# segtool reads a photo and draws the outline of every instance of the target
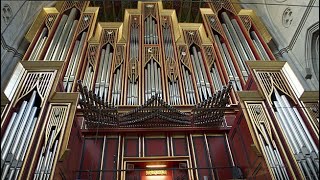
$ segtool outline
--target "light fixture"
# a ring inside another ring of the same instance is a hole
[[[147,168],[162,168],[167,167],[167,165],[146,165]]]

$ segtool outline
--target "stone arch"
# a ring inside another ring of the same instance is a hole
[[[306,35],[306,42],[305,46],[306,60],[305,58],[306,64],[306,79],[312,79],[313,74],[314,75],[316,80],[319,81],[319,21],[308,28]]]

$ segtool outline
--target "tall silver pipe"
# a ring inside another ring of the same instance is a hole
[[[232,19],[231,22],[236,31],[238,36],[241,41],[242,45],[244,48],[247,54],[251,61],[252,60],[256,60],[250,46],[249,45],[246,38],[245,37],[236,19]]]
[[[160,90],[159,84],[158,83],[160,76],[158,76],[158,69],[157,64],[154,60],[153,64],[155,72],[154,75],[155,73],[155,80],[154,78],[155,84],[155,93],[158,94],[159,94]]]
[[[99,94],[100,97],[103,98],[104,91],[105,85],[106,82],[105,82],[107,74],[107,72],[109,61],[109,57],[111,56],[110,45],[111,44],[107,44],[106,49],[105,55],[104,58],[102,67],[100,83]]]
[[[118,82],[117,93],[118,91],[117,98],[117,104],[120,105],[121,92],[121,88],[122,76],[122,66],[121,64],[119,72],[119,76],[117,80]]]
[[[77,51],[74,62],[70,75],[69,79],[69,83],[68,87],[67,92],[71,92],[72,87],[74,79],[75,79],[76,74],[76,70],[80,62],[81,51],[82,51],[85,41],[86,36],[86,32],[83,32],[81,38],[78,49],[77,50]]]
[[[282,109],[282,110],[286,116],[286,119],[288,122],[286,122],[288,125],[291,131],[294,130],[294,131],[298,131],[298,133],[292,133],[295,140],[295,141],[300,149],[304,154],[304,148],[307,148],[305,144],[301,138],[300,129],[296,125],[295,118],[293,118],[291,113],[290,108],[284,108],[282,107],[287,107],[283,101],[283,100],[277,90],[275,88],[275,94],[276,98],[279,103],[279,104]],[[288,123],[289,121],[290,123]]]
[[[36,91],[34,91],[27,105],[22,107],[23,112],[20,111],[17,117],[16,122],[10,134],[7,142],[6,145],[1,153],[1,159],[6,160],[9,150],[12,146],[17,146],[14,144],[19,143],[13,140],[17,138],[16,136],[17,132],[18,134],[19,132],[22,127],[21,127],[25,121],[25,120],[31,111],[31,109],[34,104],[36,93]],[[24,106],[24,103],[23,104]]]
[[[154,24],[154,20],[151,18],[150,17],[150,22],[151,30],[150,34],[151,42],[150,44],[155,44],[154,37],[154,28],[155,28]]]
[[[40,53],[42,50],[44,46],[47,39],[47,37],[43,37],[38,48],[37,48],[36,52],[34,56],[34,59],[32,60],[39,60],[39,57]]]
[[[201,69],[200,63],[199,60],[197,51],[195,47],[193,45],[192,49],[193,57],[191,54],[191,59],[193,60],[195,65],[194,70],[197,71],[198,78],[200,81],[200,82],[202,93],[203,96],[200,96],[200,97],[202,100],[207,99],[208,96],[207,95],[206,86],[203,75],[203,72],[201,72],[205,69]]]
[[[107,101],[108,92],[110,83],[111,66],[113,55],[113,53],[110,53],[108,63],[107,73],[106,77],[104,81],[105,81],[105,86],[104,91],[105,89],[104,94],[104,100]]]
[[[243,60],[249,60],[249,58],[246,53],[237,34],[227,14],[225,13],[227,12],[223,12],[222,15],[222,17],[224,21],[226,24],[231,36],[235,42],[235,44],[237,48],[239,53]]]
[[[12,147],[12,154],[15,154],[16,148],[18,148],[17,152],[15,156],[15,159],[18,161],[25,143],[28,140],[26,139],[29,134],[30,128],[33,122],[35,115],[36,115],[37,107],[33,107],[31,111],[31,113],[27,120],[26,124],[21,128],[23,128],[20,134],[18,134],[18,137],[16,141],[18,141],[17,145]],[[21,136],[22,132],[24,132],[23,135],[22,134]],[[18,146],[19,144],[19,148]]]
[[[298,131],[299,132],[294,134],[300,134],[299,138],[303,146],[305,145],[311,154],[314,150],[310,142],[310,141],[305,134],[305,130],[302,128],[301,123],[296,117],[296,115],[294,111],[292,110],[291,106],[288,101],[286,97],[283,95],[281,95],[281,98],[284,106],[282,107],[287,107],[287,111],[290,112],[286,115],[289,116],[290,116],[292,120],[290,124],[294,124],[296,128]]]
[[[102,48],[101,53],[100,59],[98,72],[96,81],[95,86],[95,94],[98,94],[99,92],[100,85],[102,73],[102,70],[104,62],[106,51],[107,50],[103,49]]]
[[[128,87],[127,100],[127,104],[130,105],[131,105],[131,83],[132,82],[128,81]]]
[[[147,17],[146,21],[145,21],[147,29],[147,44],[150,44],[150,25],[149,21],[150,17]]]
[[[13,125],[12,124],[9,130],[9,127],[7,128],[3,137],[1,141],[1,159],[4,160],[7,155],[9,148],[13,140],[14,136],[15,133],[17,129],[23,114],[25,110],[27,105],[27,101],[23,101],[23,102],[19,110],[18,114],[14,117],[14,116],[14,114],[10,120],[10,124],[12,121]],[[13,116],[14,118],[13,120]]]
[[[237,88],[235,88],[239,91],[242,91],[242,88],[239,77],[238,76],[234,66],[232,62],[232,60],[228,52],[226,45],[223,43],[222,42],[222,47],[225,55],[228,60],[227,63],[229,65],[234,78],[236,85]]]
[[[269,56],[266,51],[257,35],[255,32],[256,31],[251,31],[250,33],[252,37],[253,41],[254,39],[257,44],[258,48],[261,52],[263,58],[265,58],[265,60],[270,60]]]
[[[31,56],[30,54],[29,60],[36,60],[36,52],[38,52],[41,46],[42,45],[40,45],[43,40],[43,39],[46,35],[48,31],[46,27],[44,28],[43,29],[35,45],[33,50],[32,51]]]
[[[155,73],[158,73],[158,78],[159,76],[158,81],[157,84],[158,82],[159,91],[159,95],[161,99],[162,97],[162,89],[161,76],[160,68],[157,68],[157,72]]]
[[[154,33],[155,39],[155,44],[158,44],[158,30],[157,32],[158,28],[157,27],[157,23],[155,23],[155,29]]]
[[[224,51],[222,47],[221,43],[218,36],[217,35],[213,36],[215,37],[216,42],[218,46],[218,48],[221,53],[220,53],[223,60],[224,65],[226,69],[228,75],[230,79],[230,80],[234,80],[233,77],[231,70],[228,64],[227,60],[225,56]]]
[[[47,171],[48,175],[48,179],[49,178],[51,174],[52,168],[54,161],[58,145],[59,141],[57,140],[56,139],[54,146],[51,160],[48,167],[48,173]]]
[[[276,108],[279,122],[282,127],[283,131],[284,129],[285,135],[289,141],[289,145],[290,145],[292,149],[294,154],[297,155],[299,152],[300,151],[294,138],[292,134],[293,133],[288,133],[286,132],[290,132],[290,128],[289,128],[287,123],[283,121],[285,120],[285,116],[286,115],[284,115],[281,107],[278,102],[279,101],[273,101],[274,104]]]
[[[185,87],[187,98],[186,96],[187,100],[187,103],[190,104],[191,104],[190,90],[189,89],[188,83],[188,79],[185,68],[183,66],[181,67],[183,74]]]
[[[233,55],[234,54],[239,66],[240,70],[243,72],[244,76],[248,76],[247,69],[244,62],[246,60],[244,59],[240,56],[238,51],[235,45],[234,39],[232,38],[228,29],[226,25],[227,24],[222,24],[222,26],[224,30],[231,47],[233,51]]]
[[[22,122],[17,133],[16,134],[15,140],[13,141],[15,141],[10,151],[10,155],[11,154],[14,156],[17,150],[19,143],[21,142],[22,134],[26,129],[25,129],[27,125],[28,120],[29,121],[32,121],[36,113],[37,107],[32,107],[33,105],[30,107],[30,111],[29,112],[29,107],[27,107],[28,111],[25,113],[27,113]]]
[[[158,88],[158,91],[157,92],[162,99],[162,90],[161,86],[162,88],[161,81],[161,74],[159,66],[156,70],[157,77],[157,81],[156,84]]]
[[[262,54],[262,53],[258,45],[257,46],[257,42],[254,40],[252,40],[253,43],[255,48],[256,48],[258,53],[261,58],[261,60],[266,60]]]
[[[199,76],[199,72],[195,63],[194,57],[195,56],[191,55],[191,60],[194,68],[194,72],[196,79],[197,82],[196,83],[198,89],[199,95],[199,96],[202,100],[203,95],[204,91],[203,93],[201,87],[202,87],[202,83]]]
[[[145,77],[145,101],[148,100],[149,96],[148,98],[148,85],[149,87],[148,80],[148,69],[145,68],[145,75],[144,73]]]
[[[280,162],[278,162],[278,160],[276,156],[276,153],[274,152],[272,147],[273,145],[269,138],[271,137],[269,137],[264,125],[260,124],[260,125],[262,132],[266,138],[266,141],[269,147],[268,146],[270,154],[272,159],[273,162],[274,160],[274,164],[276,167],[276,169],[280,177],[280,179],[284,179],[287,175],[286,174],[283,178],[282,174],[283,172],[280,167]],[[282,160],[281,161],[282,163]]]
[[[11,131],[12,126],[17,115],[17,114],[15,111],[9,121],[9,123],[5,131],[4,135],[1,140],[1,153],[3,149],[3,148],[8,136],[10,131]]]
[[[152,95],[155,95],[155,82],[156,84],[155,80],[155,76],[156,68],[155,70],[153,64],[153,60],[152,58],[150,63],[151,69],[151,91]]]
[[[62,30],[66,22],[68,17],[67,15],[63,15],[60,21],[56,31],[48,48],[48,50],[44,58],[44,60],[50,60],[53,54],[53,50],[54,51],[60,36],[61,36]]]
[[[134,85],[135,93],[135,104],[138,104],[138,85],[137,81]]]
[[[61,55],[62,51],[65,47],[65,45],[68,35],[69,34],[74,20],[77,12],[76,8],[72,8],[66,22],[65,26],[64,26],[60,37],[54,50],[53,55],[48,59],[53,60],[59,60]],[[70,48],[68,47],[66,47],[66,48]]]
[[[190,93],[192,98],[191,99],[192,104],[196,104],[196,99],[195,94],[196,96],[195,92],[192,79],[191,73],[189,73],[188,78],[189,84],[189,88],[191,92]]]
[[[71,57],[69,62],[68,67],[66,71],[66,73],[64,79],[64,84],[63,82],[65,90],[69,89],[68,88],[68,82],[72,68],[72,67],[75,62],[75,58],[77,51],[79,47],[79,43],[81,43],[77,40],[75,43],[75,45],[73,49]]]
[[[29,144],[30,143],[34,128],[38,119],[36,116],[33,120],[27,136],[25,143],[23,146],[22,153],[21,152],[20,157],[18,157],[22,163],[22,161],[23,161],[26,154],[27,149]]]
[[[72,25],[71,30],[67,38],[65,46],[59,59],[61,61],[65,61],[66,56],[72,41],[74,35],[78,24],[78,20],[74,20]]]
[[[151,73],[151,67],[150,62],[147,66],[148,74],[148,90],[149,98],[147,99],[151,98],[152,93],[151,86],[151,80],[152,82],[151,78],[152,79],[151,75],[152,71]]]
[[[116,72],[116,74],[114,74],[114,81],[113,85],[114,91],[112,92],[116,93],[114,95],[114,104],[117,104],[117,100],[118,102],[117,98],[118,90],[117,91],[118,85],[118,80],[117,80],[119,77],[119,69],[117,69]]]
[[[207,89],[208,96],[212,96],[211,89],[210,90],[210,85],[207,75],[206,70],[204,64],[204,63],[201,52],[198,52],[199,62],[200,66],[202,70],[202,73],[204,77],[205,85]]]

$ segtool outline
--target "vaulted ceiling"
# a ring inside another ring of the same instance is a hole
[[[124,10],[127,9],[137,9],[138,0],[103,0],[105,1],[98,0],[94,0],[90,2],[90,6],[100,7],[99,13],[99,17],[98,21],[107,22],[123,22]],[[162,0],[164,10],[165,9],[175,9],[179,22],[200,22],[202,21],[200,12],[199,8],[204,8],[209,7],[207,0]]]

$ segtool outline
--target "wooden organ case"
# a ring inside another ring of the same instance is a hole
[[[139,179],[146,180],[158,177],[166,180],[199,179],[242,179],[246,178],[285,179],[316,179],[319,175],[319,97],[317,92],[305,92],[299,97],[289,81],[290,68],[285,61],[276,61],[267,44],[271,38],[264,26],[252,10],[245,10],[228,0],[208,3],[208,8],[200,8],[202,23],[179,23],[175,10],[164,9],[161,1],[139,2],[137,9],[126,9],[123,22],[97,22],[99,8],[89,6],[89,2],[83,1],[58,2],[55,7],[43,8],[26,35],[26,39],[30,41],[30,45],[21,63],[17,65],[4,93],[7,98],[1,98],[1,179],[129,179]]]

